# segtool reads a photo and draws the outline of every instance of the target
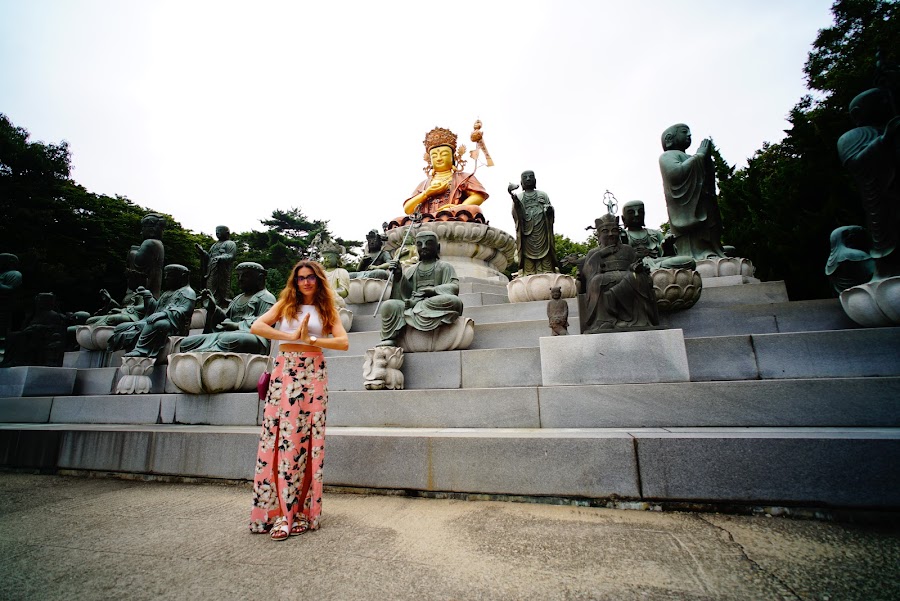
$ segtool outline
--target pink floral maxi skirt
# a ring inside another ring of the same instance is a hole
[[[255,470],[250,528],[252,532],[263,532],[270,529],[276,517],[284,514],[291,524],[299,512],[311,529],[318,529],[322,505],[324,445],[327,399],[327,372],[322,352],[282,352],[276,358],[266,399]]]

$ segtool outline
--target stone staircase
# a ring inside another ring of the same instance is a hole
[[[330,384],[327,485],[440,492],[581,498],[595,501],[898,509],[900,499],[900,328],[858,329],[844,314],[837,300],[789,302],[782,282],[752,283],[706,281],[701,301],[689,311],[663,316],[665,326],[682,331],[691,381],[543,386],[540,338],[548,335],[544,302],[508,304],[503,285],[470,280],[460,284],[466,315],[476,321],[475,341],[469,350],[405,355],[406,391],[364,391],[362,385],[363,353],[378,340],[374,306],[355,306],[350,352],[328,357]],[[8,466],[238,479],[251,478],[262,407],[254,393],[186,395],[158,377],[151,395],[112,396],[115,367],[29,368],[2,369],[0,386],[0,464]],[[97,365],[97,359],[81,353],[66,358],[71,366]],[[570,300],[570,334],[578,333],[578,307]],[[649,369],[646,358],[636,352],[635,369]],[[599,336],[615,345],[615,333]]]

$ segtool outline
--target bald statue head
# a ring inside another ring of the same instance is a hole
[[[170,291],[176,290],[185,286],[189,283],[190,272],[187,267],[177,264],[170,264],[165,266],[164,271],[164,289]]]
[[[691,145],[691,134],[690,129],[686,124],[680,123],[671,126],[664,131],[661,137],[662,146],[664,151],[675,150],[685,151]]]
[[[253,262],[242,262],[236,266],[237,277],[239,286],[242,292],[247,295],[252,295],[264,289],[266,282],[266,271],[259,263]]]
[[[624,203],[622,210],[622,221],[624,226],[628,229],[643,229],[645,226],[645,207],[642,201],[637,200]]]
[[[421,231],[416,236],[416,246],[417,252],[421,261],[435,260],[439,258],[440,246],[437,235],[433,232],[429,231]]]
[[[849,109],[851,120],[858,126],[883,126],[892,116],[890,97],[881,88],[873,88],[859,94],[850,102]]]

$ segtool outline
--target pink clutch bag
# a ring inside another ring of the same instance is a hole
[[[269,371],[265,371],[260,375],[257,386],[258,394],[260,400],[265,400],[267,393],[270,381],[271,375]]]

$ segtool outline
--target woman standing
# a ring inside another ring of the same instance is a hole
[[[348,350],[349,341],[334,305],[334,296],[322,267],[318,262],[302,260],[295,265],[277,303],[252,324],[251,333],[280,342],[280,351],[275,361],[266,400],[255,471],[250,529],[255,533],[270,531],[272,540],[281,540],[318,528],[322,502],[325,419],[327,403],[327,374],[322,349]]]

